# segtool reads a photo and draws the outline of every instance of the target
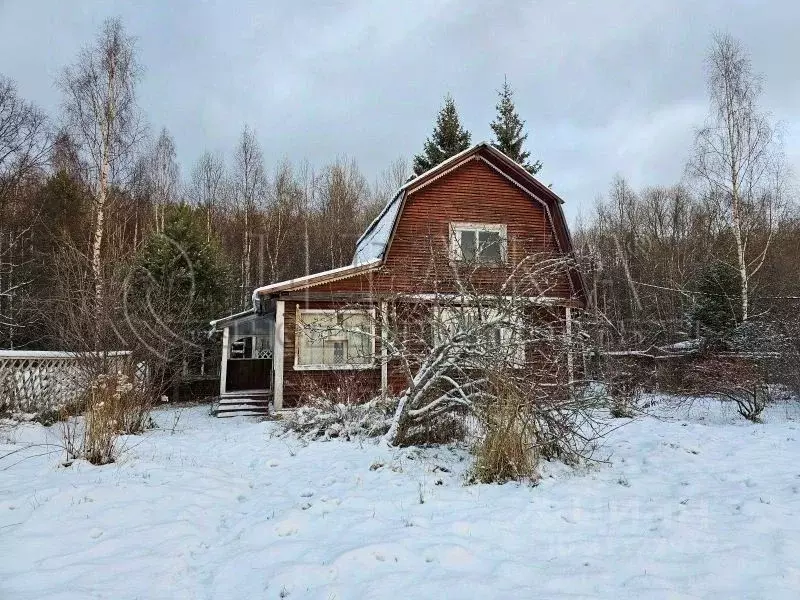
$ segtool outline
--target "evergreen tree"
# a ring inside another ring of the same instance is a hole
[[[449,158],[465,150],[470,146],[471,134],[462,127],[452,95],[446,94],[445,102],[439,113],[433,133],[426,141],[422,153],[414,157],[414,174],[419,175],[432,168]]]
[[[698,293],[691,314],[692,323],[701,335],[705,336],[711,345],[717,344],[731,333],[741,319],[741,315],[737,301],[738,275],[734,269],[727,265],[720,263],[716,263],[703,269],[695,280],[695,287]]]
[[[226,273],[217,244],[208,241],[201,216],[189,206],[180,205],[167,207],[164,231],[160,233],[152,233],[141,250],[138,259],[140,290],[145,293],[152,290],[151,297],[160,299],[161,320],[167,322],[172,321],[179,330],[181,325],[191,328],[205,325],[205,321],[222,313],[226,308],[226,296],[227,292]]]
[[[513,91],[505,79],[502,89],[498,92],[500,99],[496,106],[497,116],[490,126],[496,136],[492,146],[499,150],[521,165],[532,174],[536,174],[542,167],[542,163],[538,160],[531,164],[527,163],[531,153],[523,149],[523,144],[529,135],[523,132],[525,121],[521,120],[516,110],[513,99]]]

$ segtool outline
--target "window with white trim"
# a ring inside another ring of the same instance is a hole
[[[506,262],[507,250],[507,229],[505,224],[451,223],[450,229],[451,233],[451,258],[456,261],[469,262],[475,262],[483,264],[498,264]]]
[[[488,351],[495,353],[499,358],[507,360],[517,367],[523,366],[525,362],[525,341],[520,339],[523,329],[521,315],[506,316],[495,308],[472,306],[441,307],[437,312],[437,322],[435,328],[435,343],[440,343],[460,333],[479,332],[486,339]],[[480,323],[488,323],[483,328]]]
[[[374,310],[297,309],[296,335],[295,370],[332,369],[348,369],[371,368],[374,364],[375,346],[374,323]]]

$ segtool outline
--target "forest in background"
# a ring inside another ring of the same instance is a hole
[[[180,336],[198,333],[210,319],[248,307],[255,286],[349,264],[357,237],[408,177],[425,170],[469,146],[471,137],[461,124],[453,98],[448,95],[420,155],[395,161],[374,182],[367,178],[354,158],[334,157],[325,166],[287,159],[267,166],[257,134],[245,124],[236,145],[225,155],[203,152],[192,165],[179,165],[170,132],[149,126],[137,102],[136,90],[142,76],[135,45],[120,22],[111,20],[56,81],[62,97],[62,113],[48,116],[18,94],[14,82],[0,76],[0,348],[73,349],[125,346],[135,336],[165,337],[146,323],[157,313],[158,327]],[[604,347],[639,349],[691,339],[724,340],[752,322],[767,336],[797,346],[797,309],[800,304],[800,224],[792,175],[782,153],[780,127],[758,103],[762,83],[745,50],[735,39],[716,35],[707,58],[709,117],[699,127],[684,178],[671,186],[633,189],[622,175],[609,174],[611,186],[573,229],[575,247],[591,295],[597,342]],[[494,144],[535,174],[542,166],[524,146],[535,146],[514,107],[512,90],[506,81],[499,93]]]

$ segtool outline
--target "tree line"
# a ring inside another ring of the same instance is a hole
[[[320,167],[286,159],[268,168],[256,132],[246,125],[228,156],[205,151],[182,176],[173,138],[165,128],[152,137],[136,97],[142,74],[134,43],[118,20],[108,20],[96,37],[57,78],[63,104],[59,115],[51,118],[19,95],[12,80],[0,77],[0,347],[60,348],[80,343],[97,346],[102,338],[100,314],[121,314],[146,297],[145,313],[159,300],[172,307],[164,323],[191,322],[193,328],[214,317],[248,307],[252,289],[262,284],[349,264],[358,236],[403,183],[469,147],[472,135],[462,124],[453,96],[446,95],[432,132],[411,162],[399,157],[371,183],[353,159],[339,157]],[[604,322],[600,343],[638,347],[695,338],[722,339],[745,323],[766,323],[786,329],[796,318],[800,230],[792,181],[780,144],[779,127],[760,106],[761,80],[742,45],[728,36],[716,36],[707,59],[709,117],[698,128],[685,176],[676,185],[635,189],[620,175],[574,231],[578,261],[582,262],[597,322]],[[505,80],[498,94],[492,144],[536,175],[543,165],[532,157],[524,122],[517,113],[512,86]],[[77,306],[81,315],[69,336],[59,316]],[[112,318],[109,327],[117,338],[121,335]]]
[[[453,99],[448,94],[433,133],[410,170],[407,160],[399,157],[371,183],[352,158],[338,157],[321,167],[286,159],[268,168],[256,131],[245,125],[230,155],[204,151],[183,178],[173,138],[165,127],[152,137],[137,98],[142,76],[134,42],[119,20],[107,20],[98,35],[62,72],[56,83],[62,98],[60,114],[52,118],[18,94],[14,82],[0,75],[0,347],[60,348],[78,343],[80,335],[67,335],[57,315],[81,300],[81,320],[99,328],[99,315],[117,312],[128,302],[121,287],[133,281],[179,305],[181,295],[192,295],[195,277],[210,282],[184,317],[198,326],[208,319],[247,307],[252,289],[258,285],[349,264],[358,236],[405,181],[470,146],[470,134],[462,128]],[[529,155],[522,148],[525,137],[507,81],[500,92],[497,119],[492,124],[499,148],[524,162]],[[130,274],[157,265],[162,266],[143,282]],[[95,330],[89,345],[97,345],[105,334]],[[192,272],[189,278],[176,266],[182,261]],[[196,270],[202,266],[214,274],[214,281]],[[158,241],[166,235],[180,236],[167,244]],[[536,161],[529,167],[534,173],[541,165]]]
[[[728,35],[716,35],[706,60],[709,112],[706,121],[697,128],[683,179],[671,186],[650,186],[636,190],[619,174],[613,181],[608,194],[597,201],[590,218],[579,225],[575,237],[597,310],[602,311],[608,343],[641,349],[688,339],[719,347],[773,347],[779,343],[790,343],[798,350],[798,308],[800,304],[800,221],[792,178],[783,152],[779,124],[759,105],[763,81],[754,69],[745,47]]]

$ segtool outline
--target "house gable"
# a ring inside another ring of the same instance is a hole
[[[450,225],[454,223],[470,223],[506,226],[508,239],[524,241],[526,253],[559,251],[559,243],[546,205],[533,199],[478,154],[469,157],[439,178],[426,182],[407,191],[395,227],[387,245],[384,260],[385,267],[395,269],[405,267],[417,270],[426,267],[432,251],[447,252]]]
[[[562,200],[512,160],[486,143],[480,143],[405,184],[370,225],[358,241],[352,265],[331,271],[259,288],[254,295],[294,295],[305,292],[321,296],[325,294],[385,294],[414,291],[433,285],[442,292],[447,290],[440,285],[448,268],[451,224],[470,223],[485,226],[502,226],[508,240],[508,256],[511,264],[527,256],[542,253],[572,255],[572,245],[561,208]],[[579,273],[572,269],[553,290],[553,295],[585,303],[585,295]],[[501,270],[495,270],[494,276],[502,276]]]

